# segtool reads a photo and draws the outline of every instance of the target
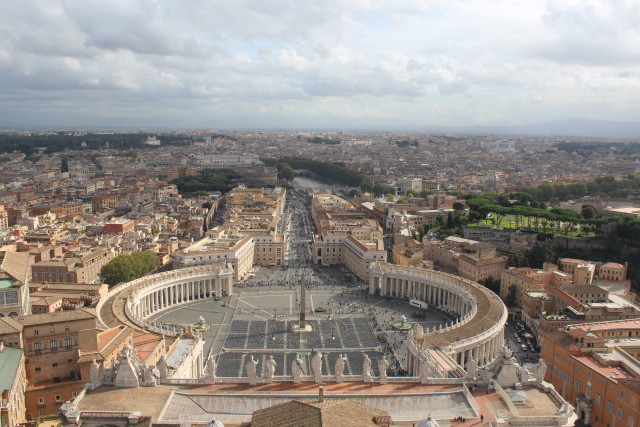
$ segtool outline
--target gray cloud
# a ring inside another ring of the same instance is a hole
[[[427,116],[432,124],[518,123],[577,116],[578,112],[588,118],[635,120],[640,107],[640,33],[637,28],[640,7],[632,0],[608,1],[443,1],[321,0],[310,2],[291,0],[194,0],[187,2],[175,0],[82,0],[6,0],[0,19],[0,115],[21,122],[51,122],[61,118],[55,111],[78,114],[79,120],[96,121],[128,117],[148,122],[196,125],[254,115],[289,124],[296,115],[304,114],[308,122],[329,123],[345,116],[376,123],[397,121],[421,124]]]

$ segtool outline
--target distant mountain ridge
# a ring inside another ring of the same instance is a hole
[[[572,136],[616,137],[635,138],[640,137],[640,122],[624,122],[601,120],[592,120],[576,118],[538,123],[507,126],[466,126],[457,129],[473,133],[537,135]]]

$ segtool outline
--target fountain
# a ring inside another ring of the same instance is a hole
[[[405,315],[402,315],[400,321],[393,324],[393,327],[398,330],[403,331],[408,331],[412,328],[411,324],[407,322],[407,319]]]

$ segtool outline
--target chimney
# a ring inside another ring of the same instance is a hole
[[[324,388],[324,386],[319,386],[319,401],[322,402],[323,402]]]

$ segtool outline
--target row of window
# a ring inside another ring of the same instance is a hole
[[[72,346],[72,341],[71,337],[65,337],[64,340],[64,347],[68,350],[70,350]],[[36,351],[42,351],[42,348],[43,344],[39,340],[33,342],[33,350]],[[58,343],[56,339],[53,339],[49,340],[49,349],[53,350],[57,349],[58,345]],[[47,349],[46,346],[45,344],[45,349]]]
[[[55,329],[51,327],[49,331],[50,335],[54,335],[55,333]],[[34,332],[34,336],[38,336],[40,335],[38,329],[35,329]],[[69,326],[65,326],[65,332],[70,332],[70,328]]]

